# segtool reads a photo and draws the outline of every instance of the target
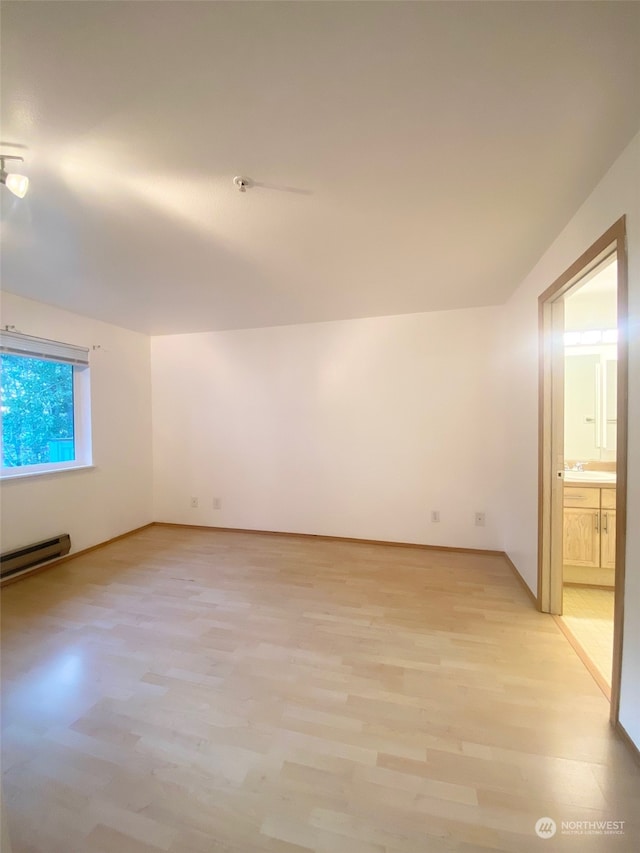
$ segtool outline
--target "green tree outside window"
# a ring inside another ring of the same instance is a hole
[[[74,422],[73,368],[71,364],[3,353],[0,358],[1,411],[2,415],[2,463],[4,467],[15,467],[70,460],[75,460]]]

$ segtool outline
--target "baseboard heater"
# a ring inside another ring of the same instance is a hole
[[[63,534],[56,537],[40,541],[27,546],[10,551],[0,555],[0,577],[4,578],[52,559],[63,556],[69,553],[71,545],[69,534]]]

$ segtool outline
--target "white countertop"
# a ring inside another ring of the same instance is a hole
[[[594,485],[603,486],[616,484],[616,472],[600,471],[584,470],[586,471],[564,471],[564,480],[566,484],[585,485]]]

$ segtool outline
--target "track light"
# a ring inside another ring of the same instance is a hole
[[[16,155],[0,155],[0,183],[4,184],[13,194],[20,198],[24,198],[28,190],[29,184],[29,180],[26,176],[16,173],[8,173],[5,168],[5,160],[14,160],[23,161],[24,158]]]

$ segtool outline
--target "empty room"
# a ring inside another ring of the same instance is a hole
[[[559,851],[636,853],[640,839],[640,2],[284,2],[4,0],[1,4],[0,222],[2,853],[449,853]]]

